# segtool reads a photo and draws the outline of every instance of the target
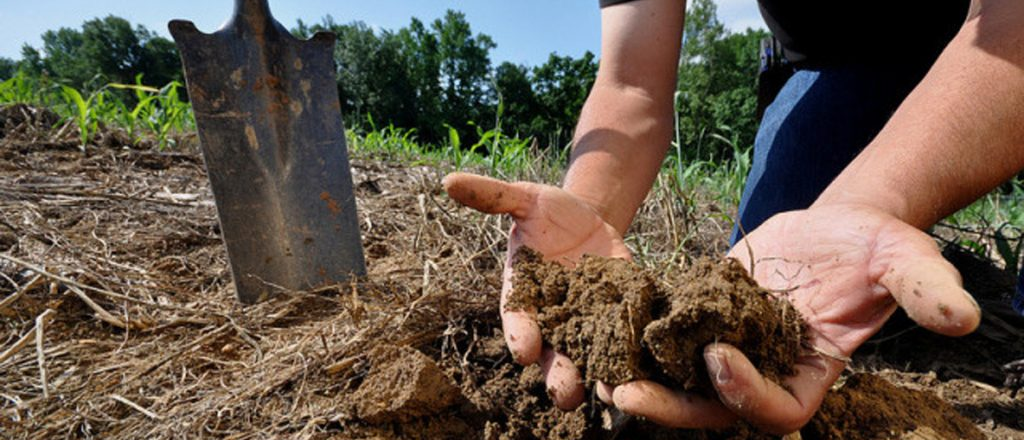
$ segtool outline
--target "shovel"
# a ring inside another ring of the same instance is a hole
[[[295,38],[271,16],[267,0],[236,0],[234,18],[213,34],[200,33],[191,21],[173,20],[168,25],[181,54],[190,99],[193,106],[206,167],[211,183],[239,301],[254,304],[281,290],[308,290],[366,274],[335,76],[333,53],[335,34],[319,32],[306,42]]]

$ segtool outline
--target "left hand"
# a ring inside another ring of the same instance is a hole
[[[614,404],[626,413],[643,416],[666,426],[693,428],[722,428],[741,418],[766,431],[781,435],[796,431],[810,420],[856,348],[874,334],[900,305],[919,325],[941,334],[957,337],[972,332],[980,322],[980,308],[962,286],[960,275],[942,256],[936,244],[927,234],[879,210],[865,205],[835,204],[780,214],[767,221],[735,246],[728,256],[739,260],[762,286],[788,298],[808,322],[808,341],[815,350],[799,358],[795,375],[785,380],[785,387],[764,379],[740,351],[723,343],[705,347],[705,360],[719,399],[712,399],[672,390],[651,381],[628,382],[613,391]]]

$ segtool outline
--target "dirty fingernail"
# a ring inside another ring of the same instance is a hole
[[[704,357],[708,368],[709,374],[712,380],[721,385],[728,384],[732,379],[732,374],[726,358],[715,346],[710,346],[705,350]]]

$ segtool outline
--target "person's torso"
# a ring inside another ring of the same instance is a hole
[[[866,64],[923,60],[933,60],[957,32],[965,20],[970,0],[823,1],[819,0],[758,0],[761,12],[769,28],[785,49],[786,58],[793,62],[819,64],[850,63]]]

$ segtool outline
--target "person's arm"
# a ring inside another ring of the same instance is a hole
[[[524,364],[539,363],[544,373],[549,394],[559,408],[573,409],[584,401],[581,375],[569,359],[544,346],[539,328],[531,311],[505,310],[505,303],[512,288],[511,260],[520,246],[529,246],[551,261],[571,266],[586,254],[628,259],[630,254],[621,238],[651,186],[669,145],[673,121],[673,97],[683,25],[685,0],[638,0],[602,8],[602,56],[596,83],[584,107],[577,130],[571,164],[562,188],[525,182],[509,183],[463,173],[453,173],[444,179],[445,189],[452,198],[463,204],[489,214],[510,214],[515,221],[509,235],[500,306],[505,339],[516,361]],[[610,391],[599,388],[599,394],[608,401]]]
[[[799,359],[796,376],[785,379],[783,387],[763,378],[739,350],[721,343],[705,348],[708,371],[724,409],[642,380],[616,388],[613,402],[623,410],[670,426],[699,427],[728,411],[768,431],[783,434],[797,430],[809,420],[844,367],[844,359],[881,327],[899,304],[919,325],[941,334],[957,336],[973,332],[981,318],[977,304],[962,287],[958,271],[943,258],[933,239],[921,231],[982,195],[1024,167],[1024,25],[1024,3],[1017,0],[975,0],[970,17],[917,88],[908,97],[874,141],[846,168],[809,209],[776,215],[745,237],[729,254],[752,269],[754,278],[767,288],[783,291],[808,321],[808,342],[818,352]]]
[[[685,0],[640,0],[602,8],[602,50],[599,70],[595,84],[583,108],[577,128],[570,166],[564,180],[563,189],[582,199],[596,209],[605,220],[623,234],[652,186],[671,141],[674,112],[673,102],[676,85],[685,9]]]
[[[911,93],[878,136],[837,178],[814,204],[857,203],[876,207],[918,228],[926,228],[978,198],[1024,168],[1024,2],[1017,0],[983,0],[974,2],[970,17],[917,88]]]

